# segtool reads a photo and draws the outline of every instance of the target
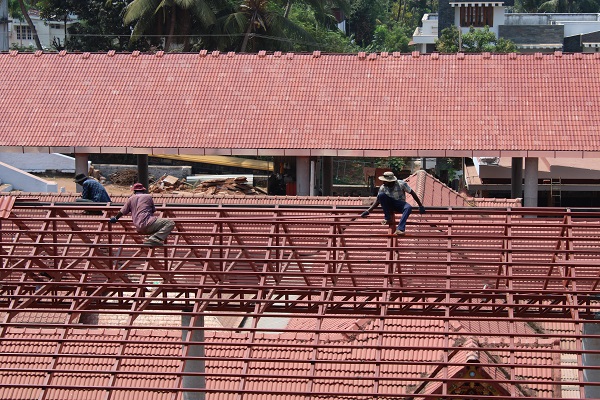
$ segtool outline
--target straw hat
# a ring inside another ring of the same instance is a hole
[[[397,179],[393,173],[394,172],[384,172],[383,176],[379,176],[378,178],[380,181],[387,182],[393,182],[397,181]]]

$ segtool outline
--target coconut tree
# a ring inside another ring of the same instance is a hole
[[[124,21],[126,25],[134,24],[132,35],[132,40],[136,40],[143,34],[153,34],[165,37],[164,49],[168,51],[176,41],[175,37],[183,37],[183,51],[189,51],[191,47],[190,40],[190,34],[193,27],[210,27],[216,22],[215,13],[217,0],[134,0],[125,8]]]
[[[340,9],[347,13],[350,9],[350,4],[349,0],[305,0],[303,2],[313,9],[315,16],[318,20],[323,21],[331,16],[332,9]],[[284,17],[288,18],[291,9],[293,5],[297,0],[286,0],[286,4],[285,8]]]
[[[28,13],[29,5],[23,0],[13,0],[8,2],[11,17],[21,19],[22,16],[27,23],[32,33],[32,36],[38,50],[43,50],[41,43],[38,36],[37,31]]]
[[[309,34],[298,25],[283,16],[283,9],[278,5],[273,3],[268,0],[243,0],[235,11],[226,17],[223,24],[224,32],[232,37],[241,35],[243,39],[239,49],[240,52],[246,52],[249,48],[256,51],[260,45],[267,46],[273,46],[276,42],[276,48],[286,47],[285,43],[293,37],[299,37],[307,39],[311,39]],[[269,39],[264,41],[260,39]]]

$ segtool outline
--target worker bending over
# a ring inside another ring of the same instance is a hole
[[[173,229],[176,224],[171,220],[154,216],[156,209],[151,195],[146,193],[146,188],[140,183],[135,183],[132,188],[133,193],[115,217],[112,217],[109,222],[114,224],[121,216],[131,214],[133,223],[139,233],[151,235],[143,244],[153,246],[162,246],[167,237]]]

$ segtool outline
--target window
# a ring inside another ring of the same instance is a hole
[[[50,28],[53,29],[62,29],[62,26],[59,24],[49,24]]]
[[[17,38],[17,40],[32,40],[32,32],[29,26],[17,25],[15,27]]]
[[[460,27],[468,27],[472,26],[476,27],[493,26],[493,6],[488,6],[475,5],[473,6],[460,7]]]

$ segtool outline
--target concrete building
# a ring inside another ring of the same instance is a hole
[[[418,27],[413,34],[413,42],[416,50],[422,53],[429,53],[435,51],[435,42],[442,30],[452,25],[459,27],[462,33],[467,33],[471,26],[479,28],[486,26],[499,38],[508,39],[515,43],[520,52],[524,53],[561,51],[570,52],[595,52],[600,51],[600,13],[578,14],[564,14],[542,13],[531,14],[506,12],[508,6],[513,6],[514,2],[473,2],[452,1],[441,2],[439,14],[425,14],[422,19],[422,27]]]
[[[67,29],[77,21],[76,16],[70,16],[65,26],[65,21],[49,21],[41,19],[38,10],[30,10],[29,15],[34,25],[41,43],[44,50],[52,50],[56,49],[56,45],[64,46],[65,40],[68,36]],[[11,19],[8,25],[8,39],[10,47],[17,46],[21,48],[35,47],[35,43],[31,29],[25,20]]]

